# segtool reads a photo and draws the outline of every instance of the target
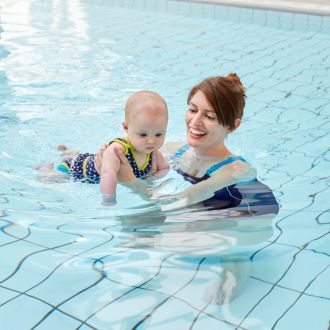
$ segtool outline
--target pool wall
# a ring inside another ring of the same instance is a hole
[[[328,34],[330,33],[330,10],[324,12],[323,16],[319,10],[316,14],[310,7],[311,13],[301,12],[274,10],[274,7],[269,9],[240,7],[234,3],[229,5],[224,2],[220,4],[213,2],[159,0],[86,0],[83,2],[91,2],[94,4],[107,5],[151,11],[181,15],[198,18],[217,19],[233,22],[248,24],[255,24],[269,27],[277,29],[292,30],[305,30]],[[293,10],[297,10],[296,6]]]

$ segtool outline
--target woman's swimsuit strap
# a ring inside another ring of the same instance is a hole
[[[205,173],[208,177],[215,171],[222,167],[223,166],[231,163],[237,160],[242,160],[240,161],[246,162],[246,161],[243,157],[239,156],[233,156],[213,165],[209,168],[207,170]],[[172,158],[173,161],[176,160],[182,156],[189,148],[189,144],[185,144],[177,151],[176,152]]]
[[[230,157],[222,161],[211,166],[206,172],[207,175],[208,173],[209,177],[212,173],[225,165],[229,164],[237,160],[242,160],[240,161],[246,162],[246,161],[243,157],[239,156],[232,156],[234,157]]]
[[[173,161],[181,157],[189,148],[189,144],[186,144],[184,145],[176,151],[174,155],[172,156],[171,160]]]

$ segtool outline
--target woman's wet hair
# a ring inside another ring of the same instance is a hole
[[[242,119],[245,102],[245,89],[242,84],[240,78],[235,73],[231,73],[225,77],[219,76],[207,78],[192,88],[188,96],[187,103],[189,104],[191,99],[197,91],[203,92],[209,104],[215,112],[218,120],[220,124],[231,129],[235,129],[235,119]]]

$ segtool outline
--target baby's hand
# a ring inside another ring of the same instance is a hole
[[[116,199],[116,195],[109,195],[103,194],[102,196],[102,200],[101,205],[104,206],[109,206],[116,205],[117,203]]]

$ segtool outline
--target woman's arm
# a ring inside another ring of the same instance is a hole
[[[185,142],[181,141],[171,141],[173,142],[166,143],[160,150],[165,159],[169,160],[170,158],[174,156],[175,153],[184,145],[185,145]]]
[[[225,187],[241,182],[250,180],[256,177],[256,170],[247,163],[238,160],[230,164],[226,165],[214,172],[210,178],[206,180],[191,186],[175,196],[173,196],[176,200],[167,204],[162,205],[161,209],[164,211],[174,210],[179,208],[186,207],[193,204],[204,201],[214,196],[215,192]]]

